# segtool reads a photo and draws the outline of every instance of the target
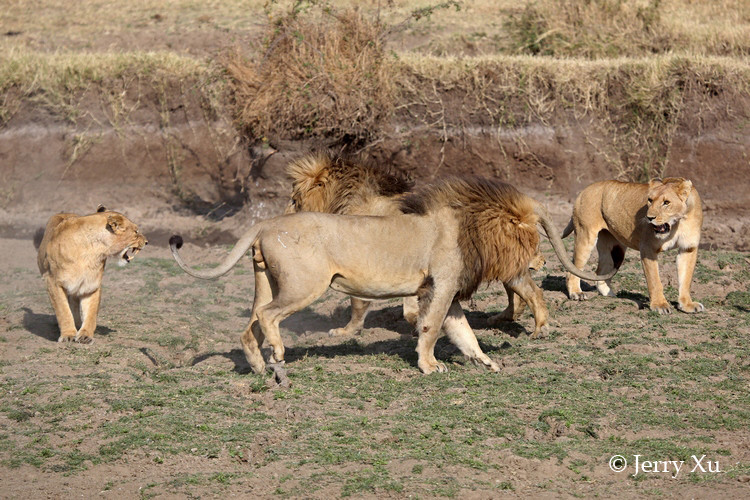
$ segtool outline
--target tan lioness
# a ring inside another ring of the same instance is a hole
[[[681,178],[667,178],[663,180],[652,180],[649,184],[623,182],[611,180],[594,183],[583,190],[576,199],[571,220],[563,233],[564,237],[575,231],[574,265],[583,268],[595,244],[597,248],[599,259],[597,274],[606,274],[609,270],[619,268],[623,261],[626,247],[639,250],[650,296],[650,308],[662,314],[672,312],[664,295],[658,267],[658,254],[676,247],[679,252],[677,256],[679,291],[678,309],[691,313],[704,311],[703,305],[691,299],[690,288],[696,261],[703,217],[701,199],[691,181]],[[582,300],[586,298],[581,289],[579,278],[569,273],[567,279],[568,296],[574,300]],[[614,296],[610,280],[596,282],[598,291],[604,296]]]
[[[52,216],[48,222],[38,250],[38,266],[44,280],[60,329],[59,342],[70,341],[92,343],[100,303],[102,278],[107,258],[119,254],[121,264],[127,264],[148,242],[144,235],[140,233],[137,226],[122,214],[100,207],[96,213],[84,216],[68,213],[62,213]]]

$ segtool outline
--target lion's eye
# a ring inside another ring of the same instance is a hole
[[[667,200],[666,199],[663,203],[664,206],[667,206],[671,203]]]
[[[653,201],[650,197],[647,201],[649,205],[652,204]]]

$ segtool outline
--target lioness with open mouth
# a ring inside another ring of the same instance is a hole
[[[691,313],[704,311],[704,305],[691,299],[690,287],[695,266],[703,218],[701,199],[691,181],[681,178],[666,178],[662,180],[652,180],[649,184],[623,182],[611,180],[598,182],[587,187],[577,196],[571,220],[563,233],[563,238],[575,231],[574,265],[583,269],[593,247],[597,247],[599,260],[597,274],[604,274],[621,266],[627,247],[639,250],[650,297],[650,308],[662,314],[671,312],[670,304],[664,296],[657,260],[660,253],[674,248],[678,249],[677,261],[679,290],[678,307],[681,311]],[[574,300],[585,300],[578,276],[568,273],[567,286],[569,297]],[[596,282],[601,295],[614,296],[609,280]]]
[[[53,306],[60,330],[59,342],[68,341],[92,343],[101,296],[101,285],[107,257],[119,256],[120,265],[126,265],[148,242],[135,224],[123,215],[100,206],[96,213],[84,216],[68,213],[62,213],[52,216],[48,222],[38,250],[38,264]]]

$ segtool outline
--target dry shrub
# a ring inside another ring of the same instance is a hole
[[[636,56],[669,51],[673,47],[661,25],[660,12],[661,0],[539,0],[527,4],[523,10],[509,13],[505,26],[509,36],[510,48],[518,53],[555,56],[599,57]]]
[[[352,8],[338,13],[324,3],[311,2],[310,9],[302,10],[299,3],[270,24],[262,56],[250,61],[238,55],[230,58],[226,66],[233,81],[240,125],[249,136],[323,137],[333,139],[367,140],[375,136],[384,122],[391,116],[394,104],[393,70],[384,47],[384,26],[376,20],[368,19]]]

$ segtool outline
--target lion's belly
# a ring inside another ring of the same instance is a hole
[[[357,297],[365,299],[389,298],[416,295],[417,290],[424,280],[424,276],[420,273],[419,275],[411,276],[367,276],[360,274],[356,275],[344,276],[338,274],[334,276],[331,282],[330,287],[335,290]]]

